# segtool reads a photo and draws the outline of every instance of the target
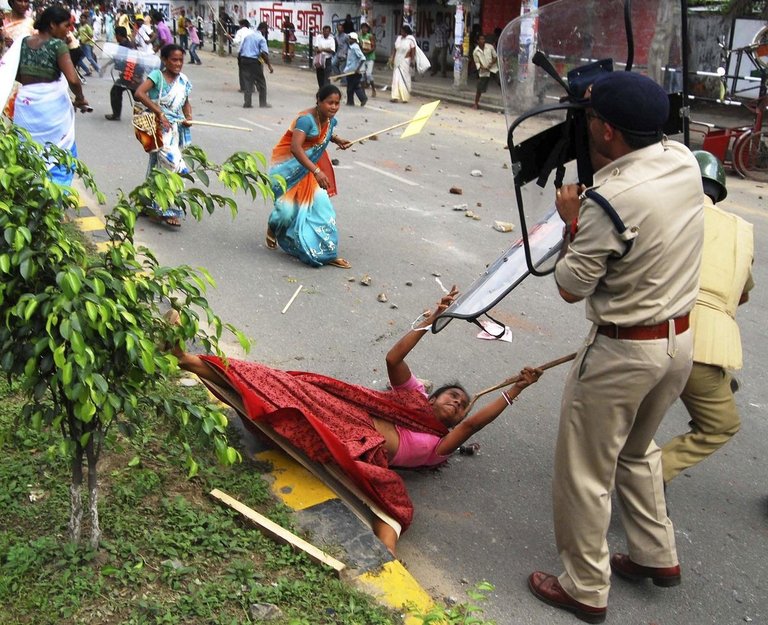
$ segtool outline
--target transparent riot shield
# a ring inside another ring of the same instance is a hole
[[[102,52],[108,62],[102,64],[102,75],[109,67],[115,84],[128,90],[133,91],[142,83],[151,71],[159,69],[161,65],[160,58],[154,54],[124,47],[112,42],[103,43]]]
[[[635,71],[650,76],[670,93],[670,117],[665,131],[669,136],[682,132],[683,89],[684,81],[682,7],[686,3],[675,0],[560,0],[513,20],[503,30],[498,43],[498,54],[514,186],[522,236],[484,271],[436,321],[431,330],[438,332],[454,318],[477,322],[478,317],[485,315],[529,275],[543,276],[553,271],[562,242],[563,223],[554,206],[555,190],[563,184],[576,183],[591,185],[593,173],[588,148],[585,90],[599,74],[608,71]]]

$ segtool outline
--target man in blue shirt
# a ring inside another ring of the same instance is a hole
[[[360,99],[361,106],[366,106],[367,98],[365,91],[361,86],[361,82],[362,76],[360,71],[365,64],[366,59],[359,45],[359,38],[357,32],[351,32],[348,36],[348,52],[344,69],[344,73],[355,72],[347,77],[347,105],[354,106],[354,94]]]
[[[241,41],[239,55],[240,61],[239,65],[240,77],[244,92],[244,108],[252,108],[252,96],[254,85],[259,94],[259,107],[264,108],[271,108],[267,101],[267,86],[263,68],[263,64],[267,65],[269,72],[273,74],[273,68],[270,62],[269,53],[266,37],[269,28],[265,22],[258,25],[257,32],[247,32]],[[240,20],[240,25],[247,29],[250,25],[248,20]]]

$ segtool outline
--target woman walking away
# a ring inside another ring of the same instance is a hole
[[[183,48],[176,44],[170,44],[163,47],[160,52],[162,67],[151,72],[148,77],[136,90],[135,99],[145,105],[150,111],[154,112],[158,123],[162,128],[162,141],[163,147],[150,153],[147,174],[148,178],[155,167],[159,166],[176,173],[187,173],[188,168],[182,157],[181,150],[191,142],[190,123],[192,119],[192,110],[189,97],[192,86],[185,74],[182,73],[185,55]],[[174,227],[180,227],[183,211],[175,207],[170,207],[164,211],[155,206],[143,213],[152,219]]]
[[[408,528],[413,518],[413,506],[403,481],[393,467],[414,468],[441,465],[474,434],[491,423],[505,411],[526,387],[538,381],[543,370],[528,367],[522,370],[516,383],[468,417],[469,399],[466,391],[456,382],[442,386],[428,396],[423,383],[414,376],[405,359],[429,330],[430,325],[458,294],[455,286],[437,305],[434,311],[426,313],[386,354],[386,365],[391,391],[377,391],[310,372],[282,371],[258,363],[189,354],[178,348],[173,351],[181,368],[196,374],[218,398],[234,407],[247,425],[271,428],[314,461],[324,465],[333,463],[355,487],[364,506],[362,510],[376,535],[393,554],[401,532]],[[175,310],[167,318],[179,319]]]
[[[411,65],[415,56],[416,41],[413,36],[411,27],[407,25],[403,25],[396,40],[394,49],[389,61],[389,66],[393,68],[393,74],[391,90],[391,102],[395,102],[400,101],[404,103],[409,101],[411,92]]]
[[[75,110],[69,94],[69,89],[75,95],[74,106],[84,112],[91,110],[83,94],[82,85],[71,59],[66,41],[70,23],[70,14],[66,9],[56,6],[44,10],[34,24],[38,34],[19,38],[3,58],[4,63],[15,63],[17,67],[15,79],[20,85],[13,106],[13,122],[29,131],[33,140],[43,145],[51,143],[77,156],[75,139]],[[55,162],[49,162],[49,175],[53,181],[63,185],[71,185],[74,172]],[[10,80],[0,86],[3,96],[0,100],[0,110],[4,106],[14,80],[9,76]]]
[[[334,172],[326,150],[331,141],[344,150],[349,146],[349,142],[334,135],[333,131],[337,123],[335,117],[340,105],[341,91],[334,85],[325,85],[316,94],[316,106],[301,113],[273,150],[270,175],[278,177],[272,185],[275,196],[275,206],[269,218],[266,242],[267,248],[274,249],[279,245],[282,249],[310,266],[331,265],[349,269],[350,263],[338,256],[338,235],[335,212],[330,199],[336,192]],[[285,188],[278,182],[279,178],[285,179]]]

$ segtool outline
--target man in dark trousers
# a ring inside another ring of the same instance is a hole
[[[118,25],[115,29],[115,37],[118,43],[118,54],[113,61],[118,75],[110,91],[110,100],[113,114],[106,114],[105,119],[112,121],[119,121],[121,117],[123,91],[129,91],[133,97],[136,88],[140,85],[144,77],[144,67],[138,60],[137,53],[130,54],[126,50],[135,50],[136,46],[127,36],[127,29]]]
[[[269,52],[266,39],[266,32],[268,28],[265,23],[260,23],[256,32],[251,31],[244,36],[241,43],[239,52],[240,64],[240,78],[244,92],[244,108],[252,108],[252,96],[254,85],[259,94],[259,107],[264,108],[271,108],[267,101],[267,86],[263,68],[263,64],[267,65],[271,74],[273,70],[269,57]],[[241,20],[240,25],[248,28],[247,20]]]

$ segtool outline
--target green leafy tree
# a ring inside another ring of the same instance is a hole
[[[192,173],[183,176],[158,170],[126,196],[122,192],[105,224],[111,241],[107,252],[91,253],[65,226],[67,211],[78,209],[78,198],[73,191],[51,182],[46,173],[46,158],[61,162],[74,170],[88,189],[104,201],[85,165],[50,143],[44,148],[33,142],[25,131],[3,121],[0,145],[0,367],[10,378],[18,381],[28,400],[20,418],[37,428],[54,428],[62,433],[58,453],[72,463],[70,526],[71,539],[79,542],[82,530],[84,477],[86,468],[90,524],[90,544],[96,549],[100,538],[97,464],[106,441],[118,431],[130,436],[140,427],[145,410],[158,410],[175,420],[178,437],[208,435],[221,463],[237,462],[239,453],[227,443],[225,415],[215,406],[194,405],[184,400],[159,400],[152,390],[179,369],[177,359],[162,347],[194,340],[213,353],[220,353],[218,343],[224,330],[232,331],[246,350],[248,339],[214,313],[204,294],[214,281],[203,268],[161,266],[151,250],[134,244],[134,228],[139,211],[153,201],[162,208],[181,207],[198,219],[218,208],[229,208],[234,216],[238,207],[233,198],[208,191],[211,174],[230,190],[268,199],[272,194],[262,154],[237,152],[220,166],[209,161],[203,151],[193,147],[186,154]],[[180,323],[171,325],[161,315],[170,306],[180,312]],[[184,443],[190,477],[199,469],[188,445]]]

